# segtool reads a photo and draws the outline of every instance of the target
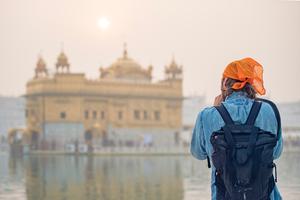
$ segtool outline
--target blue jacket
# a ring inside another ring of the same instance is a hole
[[[208,107],[201,111],[198,115],[194,129],[191,144],[191,154],[196,158],[200,160],[205,160],[208,155],[211,159],[212,150],[212,146],[210,142],[210,137],[213,132],[218,130],[225,125],[223,120],[217,110],[213,107]],[[235,92],[228,96],[223,103],[226,108],[230,114],[233,121],[240,123],[245,123],[251,108],[253,101],[252,99],[248,98],[244,92]],[[270,131],[271,133],[276,134],[277,132],[277,121],[274,113],[272,107],[268,104],[263,102],[259,113],[256,120],[255,125],[266,131]],[[281,134],[279,134],[279,139],[273,153],[275,160],[280,156],[282,151],[283,145]],[[211,181],[212,200],[216,200],[215,172],[214,166],[212,166]],[[271,200],[280,200],[282,199],[278,190],[276,186],[271,194]]]

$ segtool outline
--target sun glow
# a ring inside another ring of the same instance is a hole
[[[103,30],[103,31],[108,29],[111,23],[110,22],[107,17],[103,17],[98,20],[98,25],[101,30]]]

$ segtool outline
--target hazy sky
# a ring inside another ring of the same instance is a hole
[[[170,62],[174,53],[177,62],[183,65],[184,73],[184,95],[205,94],[209,103],[219,92],[219,84],[222,72],[225,66],[233,60],[249,56],[259,61],[264,67],[265,86],[268,95],[277,102],[300,101],[300,1],[284,1],[244,0],[230,1],[208,0],[204,1],[198,0],[106,0],[0,0],[0,95],[20,95],[25,93],[25,84],[34,74],[34,70],[40,50],[50,71],[54,71],[54,65],[63,41],[65,52],[69,58],[72,72],[85,72],[89,78],[96,78],[100,75],[98,69],[101,65],[106,67],[122,54],[123,43],[127,42],[129,55],[146,68],[150,63],[154,66],[154,75],[156,80],[164,77],[163,70],[164,66]],[[96,22],[103,16],[107,17],[112,25],[105,31],[99,29]]]

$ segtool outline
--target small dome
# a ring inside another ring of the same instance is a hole
[[[167,66],[165,68],[165,73],[182,73],[182,66],[179,66],[176,62],[173,56],[171,63]]]
[[[179,66],[176,62],[173,56],[171,63],[167,66],[165,66],[165,74],[167,79],[182,79],[182,66]]]
[[[69,65],[68,59],[64,52],[62,50],[61,52],[57,58],[56,67],[57,73],[69,73],[70,63]]]
[[[56,64],[57,67],[69,67],[70,65],[68,61],[68,59],[64,52],[62,51],[59,55],[57,59],[57,63]]]
[[[39,57],[39,58],[36,65],[36,70],[40,71],[44,71],[46,68],[46,64],[43,58],[41,57]]]
[[[48,71],[46,67],[46,64],[43,58],[40,56],[38,59],[35,70],[35,78],[42,77],[46,77],[48,75]]]

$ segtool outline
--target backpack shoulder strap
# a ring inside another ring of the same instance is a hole
[[[220,106],[214,106],[217,110],[221,116],[225,123],[225,124],[229,125],[233,125],[234,123],[234,122],[231,117],[229,113],[223,104],[222,105],[222,102]]]
[[[261,106],[261,102],[257,101],[254,101],[252,105],[251,109],[245,124],[248,125],[254,125],[256,119],[260,110]]]
[[[276,105],[271,101],[266,99],[260,98],[255,99],[257,100],[268,103],[272,108],[274,113],[277,120],[277,126],[278,124],[277,131],[277,139],[279,139],[281,132],[280,133],[281,127],[281,119],[279,111]]]

